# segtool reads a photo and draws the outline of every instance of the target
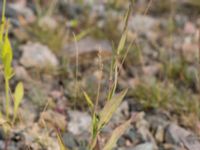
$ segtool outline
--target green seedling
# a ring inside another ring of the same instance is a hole
[[[122,35],[117,48],[116,52],[116,56],[114,57],[113,57],[110,73],[110,80],[114,79],[113,80],[113,84],[111,85],[107,100],[110,100],[115,92],[116,90],[118,79],[118,70],[119,68],[118,59],[122,54],[124,50],[125,45],[127,36],[127,30],[128,20],[131,13],[131,6],[132,6],[131,4],[124,18],[124,27]]]
[[[37,19],[37,21],[26,27],[25,28],[29,36],[31,36],[34,41],[37,41],[48,46],[54,53],[59,54],[60,50],[62,47],[67,38],[67,33],[65,31],[65,27],[62,25],[58,24],[58,27],[54,28],[56,29],[51,29],[45,26],[43,26],[39,25],[39,21]]]
[[[6,115],[8,119],[9,113],[10,102],[9,87],[9,80],[12,78],[13,74],[13,70],[11,66],[13,54],[12,55],[12,51],[9,39],[8,38],[8,34],[7,32],[9,31],[6,31],[6,35],[2,38],[4,38],[2,42],[1,53],[2,63],[4,67],[4,71],[3,69],[4,74],[5,84],[6,100]]]
[[[51,16],[55,9],[57,5],[58,0],[52,0],[47,3],[45,3],[46,5],[44,9],[42,6],[42,2],[45,2],[41,0],[36,0],[34,1],[35,3],[37,16],[39,19],[45,16]]]
[[[0,56],[3,66],[3,73],[5,81],[5,96],[6,94],[5,103],[5,108],[7,121],[11,121],[9,119],[11,103],[10,100],[11,99],[9,83],[10,79],[12,78],[14,74],[12,66],[13,54],[9,38],[8,37],[8,28],[9,22],[7,21],[6,20],[5,16],[6,0],[4,0],[3,3],[2,14],[2,18],[0,28]],[[23,87],[22,83],[19,83],[16,88],[15,94],[14,109],[14,117],[13,119],[14,121],[17,115],[17,111],[23,97]]]
[[[178,88],[173,82],[168,81],[168,83],[165,83],[158,81],[151,83],[141,81],[141,83],[137,85],[134,89],[130,90],[128,94],[131,94],[128,96],[131,96],[139,103],[143,106],[143,108],[147,110],[152,109],[162,109],[171,112],[180,116],[187,116],[192,115],[196,117],[197,119],[200,115],[199,108],[199,102],[198,97],[194,95],[194,93],[188,89],[182,87],[182,89]]]
[[[3,71],[5,81],[5,85],[6,101],[6,116],[8,120],[9,114],[10,104],[9,87],[9,81],[13,74],[12,68],[11,65],[13,54],[12,56],[12,51],[9,39],[8,38],[8,30],[6,28],[5,10],[6,4],[6,0],[3,1],[2,15],[0,36],[0,42],[1,58],[3,66],[4,66]],[[6,32],[4,35],[4,31],[6,30]]]
[[[110,73],[110,78],[113,83],[111,85],[108,93],[107,100],[103,108],[99,112],[97,111],[98,99],[96,100],[95,107],[93,103],[93,102],[86,92],[83,92],[87,103],[92,111],[92,122],[91,141],[89,146],[89,150],[94,150],[92,149],[100,148],[98,139],[102,129],[109,122],[113,115],[114,114],[124,98],[127,92],[127,90],[121,91],[120,93],[116,94],[117,83],[118,81],[119,67],[119,63],[118,59],[124,52],[127,35],[127,25],[129,16],[131,12],[131,7],[130,7],[125,16],[124,21],[124,28],[122,36],[120,40],[116,51],[116,55],[113,58]],[[108,141],[105,145],[103,149],[104,150],[111,150],[115,145],[120,136],[122,135],[130,124],[131,123],[131,119],[121,125],[114,130],[113,133]]]

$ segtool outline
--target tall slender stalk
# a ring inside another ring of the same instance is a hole
[[[4,65],[4,70],[5,86],[5,93],[6,99],[5,103],[6,119],[9,120],[10,101],[9,90],[9,79],[8,74],[7,76],[5,69],[6,71],[6,67],[10,67],[4,64],[5,66]],[[6,0],[3,0],[2,11],[1,26],[0,38],[0,42],[4,45],[5,43],[4,44],[5,40],[4,38],[5,22],[6,18],[5,16],[6,4]],[[6,57],[4,56],[3,56],[1,57]],[[1,59],[6,59],[4,58],[3,58]],[[1,51],[3,50],[2,48]]]
[[[198,74],[197,78],[198,82],[198,87],[197,85],[199,92],[198,90],[199,94],[199,101],[198,101],[200,104],[200,27],[198,33],[199,31],[199,33],[198,37],[199,35],[198,39],[199,37],[198,42],[198,50],[199,54],[198,63]]]
[[[6,100],[6,119],[9,120],[9,112],[10,108],[8,107],[10,107],[10,103],[9,90],[9,79],[7,78],[5,78],[5,86]]]
[[[6,109],[6,117],[8,121],[9,118],[9,104],[10,106],[9,102],[10,104],[9,95],[9,78],[4,75],[5,81],[5,87],[6,101],[6,105],[5,103],[6,107],[5,105]],[[3,41],[3,37],[5,25],[5,16],[6,4],[6,0],[3,0],[2,12],[1,25],[0,40]]]
[[[6,4],[6,0],[3,0],[2,13],[1,23],[0,30],[0,42],[2,42],[3,38],[4,27],[5,21],[5,14]]]
[[[3,4],[2,13],[2,22],[6,21],[5,20],[5,14],[6,4],[6,0],[3,0]]]

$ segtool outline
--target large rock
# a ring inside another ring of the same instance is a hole
[[[65,129],[67,125],[67,123],[64,115],[61,114],[51,110],[47,110],[47,111],[41,113],[39,121],[39,124],[43,127],[56,127],[60,129]]]
[[[41,69],[56,68],[58,65],[58,61],[56,57],[47,46],[45,46],[39,43],[28,43],[28,44],[21,46],[20,50],[21,49],[23,53],[21,59],[20,58],[20,63],[27,68],[32,68],[30,67]]]
[[[167,128],[165,137],[165,141],[168,143],[174,144],[182,146],[182,145],[188,149],[189,150],[200,150],[200,142],[196,136],[192,133],[191,132],[184,129],[175,124],[170,124]]]
[[[68,56],[72,62],[75,62],[77,54],[78,54],[79,62],[84,63],[89,62],[93,62],[94,58],[97,58],[99,54],[103,59],[110,57],[112,54],[112,48],[109,42],[105,40],[97,40],[93,38],[89,37],[86,37],[77,42],[74,42],[68,45],[65,45],[63,49],[62,55]]]

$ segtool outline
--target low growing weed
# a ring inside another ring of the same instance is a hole
[[[89,144],[88,147],[89,150],[99,149],[106,150],[111,150],[115,145],[120,136],[123,134],[128,127],[132,121],[132,119],[130,119],[116,128],[108,140],[103,147],[102,149],[100,146],[99,142],[100,135],[102,130],[105,126],[108,123],[119,106],[124,98],[127,92],[127,89],[122,91],[117,94],[115,94],[116,92],[118,80],[118,76],[120,68],[120,64],[119,59],[124,53],[127,34],[127,25],[129,16],[131,12],[131,4],[124,18],[124,29],[120,40],[117,48],[113,57],[111,66],[110,71],[110,85],[109,90],[105,104],[102,109],[98,111],[99,98],[99,94],[97,94],[97,96],[96,100],[91,99],[87,92],[83,91],[84,96],[89,107],[92,118],[91,131],[91,139]],[[58,140],[60,144],[60,148],[63,149],[63,143],[60,137],[61,136],[58,136]],[[102,87],[99,85],[97,93],[101,91],[99,89]],[[101,70],[102,72],[102,67]]]
[[[117,48],[115,57],[113,57],[110,73],[110,81],[112,81],[108,94],[106,103],[100,112],[97,112],[98,99],[96,99],[95,105],[85,91],[84,95],[87,102],[90,107],[90,108],[92,115],[92,129],[91,134],[92,134],[91,138],[91,142],[89,148],[91,150],[95,149],[96,148],[100,148],[99,144],[98,146],[99,141],[99,137],[102,129],[110,120],[117,109],[121,103],[127,92],[127,90],[124,90],[117,94],[115,94],[117,86],[119,70],[119,64],[118,59],[121,55],[124,50],[125,42],[126,44],[127,30],[127,24],[129,16],[131,12],[131,4],[130,7],[125,16],[124,23],[124,28],[122,36],[120,40]],[[121,125],[114,130],[110,138],[105,145],[104,144],[103,150],[108,150],[112,149],[115,145],[118,139],[124,132],[130,124],[131,123],[131,119]]]
[[[11,78],[12,78],[14,74],[12,66],[13,54],[10,41],[8,37],[8,29],[9,21],[6,20],[5,16],[6,0],[3,1],[2,15],[0,29],[0,56],[3,67],[3,69],[2,70],[5,82],[5,105],[6,121],[9,122],[11,121],[10,119],[11,110],[10,112],[11,106],[11,99],[13,99],[14,105],[13,112],[14,110],[14,115],[12,120],[14,122],[15,121],[17,116],[18,108],[22,100],[24,92],[23,84],[21,82],[17,84],[16,88],[15,89],[14,96],[11,96],[14,94],[12,94],[9,86],[9,82]]]
[[[142,104],[143,108],[147,110],[150,109],[155,109],[157,108],[167,110],[172,113],[174,114],[181,115],[189,115],[193,114],[198,118],[200,114],[198,101],[198,97],[193,94],[192,92],[185,88],[180,89],[175,86],[172,82],[168,82],[164,83],[164,82],[157,81],[150,83],[143,81],[141,81],[141,83],[137,85],[134,89],[130,89],[128,95],[131,96],[141,104]]]

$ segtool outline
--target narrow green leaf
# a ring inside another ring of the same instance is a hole
[[[3,58],[7,53],[9,57],[8,57],[10,62],[11,62],[13,55],[11,46],[10,41],[8,37],[8,33],[7,32],[9,31],[6,31],[6,35],[5,35],[3,43],[2,56]]]
[[[104,107],[100,113],[99,116],[100,118],[99,123],[99,127],[98,127],[99,129],[103,127],[104,125],[108,123],[112,116],[114,112],[115,112],[122,101],[127,92],[127,90],[125,90],[121,92],[120,93],[115,95],[108,101],[106,103]]]
[[[6,78],[10,78],[12,75],[12,69],[11,65],[13,57],[13,54],[11,46],[7,33],[6,33],[2,48],[2,54],[1,52],[2,58],[2,62],[4,66],[4,73]]]
[[[120,40],[117,50],[117,53],[119,56],[124,48],[127,36],[127,30],[125,30]]]
[[[57,138],[60,149],[61,150],[68,150],[65,146],[62,139],[59,134],[58,132],[57,134]]]
[[[5,16],[6,6],[6,0],[3,0],[2,13],[1,23],[2,22],[6,21],[5,20]]]
[[[16,118],[18,109],[21,102],[23,98],[24,94],[24,88],[22,83],[20,82],[19,82],[16,87],[15,89],[14,98],[14,121]]]
[[[4,28],[4,24],[3,21],[0,25],[0,40],[2,43],[3,39]]]
[[[129,6],[129,8],[126,13],[124,19],[123,23],[124,21],[124,26],[123,31],[124,33],[126,29],[127,29],[129,17],[132,11],[133,2],[131,2]]]
[[[14,96],[15,100],[15,106],[18,107],[21,102],[23,98],[24,92],[24,88],[22,83],[20,82],[19,82],[16,87],[15,90]]]
[[[3,46],[3,41],[1,39],[1,34],[2,34],[0,30],[0,58],[2,58],[2,54],[3,50],[2,52]],[[1,27],[0,26],[0,28],[1,28]]]
[[[124,123],[116,128],[113,132],[110,138],[104,147],[103,150],[112,150],[112,149],[115,145],[117,141],[127,129],[129,126],[131,122],[131,119],[130,119]]]
[[[82,39],[82,38],[86,36],[94,30],[94,28],[89,28],[85,30],[84,30],[77,35],[76,36],[76,41],[78,41]]]
[[[91,99],[88,94],[84,91],[83,92],[84,96],[88,105],[89,105],[89,107],[93,108],[94,105]]]
[[[130,4],[129,8],[126,13],[124,19],[124,25],[123,32],[122,36],[118,45],[117,52],[118,55],[120,55],[120,54],[124,48],[127,36],[127,32],[128,32],[127,28],[128,24],[128,20],[131,13],[131,6]]]
[[[8,53],[6,53],[2,59],[2,60],[4,67],[4,72],[5,78],[9,79],[9,77],[10,77],[12,73],[12,69],[11,64],[10,57]]]
[[[95,138],[98,132],[98,125],[99,119],[97,115],[96,114],[95,112],[92,118],[92,137]]]
[[[115,66],[114,73],[114,81],[110,91],[109,90],[108,99],[107,98],[108,102],[113,96],[116,91],[118,80],[118,68],[119,67]]]

